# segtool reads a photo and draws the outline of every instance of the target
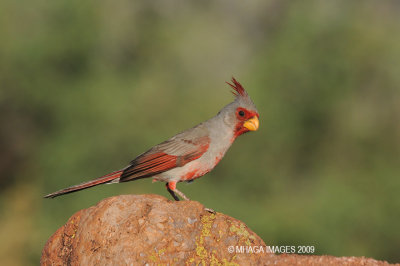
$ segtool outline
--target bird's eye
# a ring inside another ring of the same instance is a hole
[[[245,112],[242,110],[241,110],[238,112],[239,116],[244,117],[245,116]]]

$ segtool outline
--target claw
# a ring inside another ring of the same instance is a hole
[[[213,214],[216,214],[216,211],[212,209],[208,208],[205,208],[203,209]]]

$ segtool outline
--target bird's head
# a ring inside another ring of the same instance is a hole
[[[236,96],[235,101],[229,104],[222,109],[220,113],[224,116],[224,123],[233,128],[234,132],[234,138],[238,137],[244,133],[251,131],[256,131],[259,127],[259,114],[255,105],[241,84],[234,78],[232,78],[232,83],[227,82],[227,84],[235,90],[231,92]]]

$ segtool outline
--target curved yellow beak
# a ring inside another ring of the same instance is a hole
[[[259,127],[259,118],[258,120],[257,116],[255,116],[245,121],[243,125],[244,125],[244,127],[251,131],[256,131]]]

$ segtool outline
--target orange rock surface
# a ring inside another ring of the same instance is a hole
[[[267,244],[242,222],[233,218],[220,213],[212,214],[204,210],[204,206],[197,202],[191,201],[170,201],[163,197],[156,195],[123,195],[104,199],[95,206],[77,212],[69,219],[67,223],[56,231],[47,242],[42,252],[41,265],[152,265],[156,264],[183,265],[250,265],[388,265],[388,263],[365,258],[356,258],[352,257],[340,258],[324,256],[276,255],[264,252],[250,253],[229,252],[229,247],[242,246],[261,247]]]

